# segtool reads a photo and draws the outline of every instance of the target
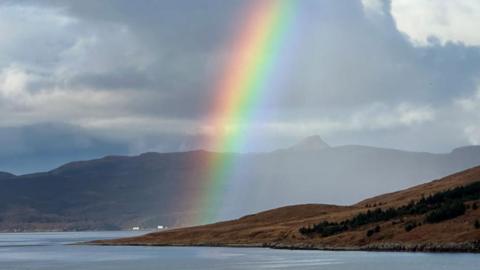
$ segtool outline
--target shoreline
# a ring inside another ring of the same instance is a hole
[[[134,246],[157,247],[199,247],[222,248],[264,248],[284,250],[301,250],[324,251],[336,251],[371,252],[393,252],[430,253],[457,253],[480,254],[480,241],[458,243],[438,244],[440,243],[418,244],[384,243],[380,244],[372,244],[364,246],[352,247],[339,247],[325,246],[303,245],[287,245],[278,243],[272,244],[265,243],[251,244],[177,244],[133,243],[108,243],[112,240],[96,240],[96,241],[77,243],[74,245],[86,245],[109,246]]]

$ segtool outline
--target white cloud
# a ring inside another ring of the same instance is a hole
[[[0,126],[10,126],[32,124],[44,122],[74,122],[87,117],[100,116],[116,116],[128,113],[125,107],[128,101],[128,96],[122,95],[111,91],[107,91],[87,89],[79,89],[71,90],[58,87],[50,87],[37,89],[34,91],[29,90],[30,84],[37,83],[43,79],[38,76],[28,72],[21,68],[11,66],[0,71],[0,102],[3,106],[0,107]]]
[[[467,126],[464,131],[467,137],[471,144],[475,145],[479,145],[480,143],[480,126]]]
[[[29,78],[27,74],[22,70],[16,67],[9,67],[0,72],[0,98],[8,99],[13,101],[17,101],[25,97],[27,93],[25,91]]]
[[[462,118],[464,122],[464,133],[470,143],[476,145],[480,144],[480,85],[478,89],[472,96],[460,99],[456,101],[456,104],[464,114]]]
[[[478,114],[479,118],[480,116],[480,86],[479,88],[472,96],[465,98],[460,99],[456,101],[457,103],[464,111],[473,113]]]
[[[379,14],[383,14],[383,10],[384,2],[383,0],[361,0],[365,11],[368,13],[371,12]]]
[[[312,120],[311,116],[308,120],[294,120],[282,122],[269,121],[265,122],[249,123],[250,129],[259,134],[268,134],[272,135],[277,134],[281,134],[296,137],[308,136],[314,134],[328,135],[340,131],[350,131],[383,130],[395,128],[407,128],[436,120],[435,119],[435,112],[429,105],[415,105],[408,103],[401,103],[395,106],[391,106],[381,103],[375,103],[370,105],[365,106],[342,117],[320,117]],[[221,127],[215,129],[210,127],[204,129],[207,135],[216,134]],[[237,129],[241,129],[245,127],[232,125],[224,128]]]
[[[448,41],[464,43],[468,45],[480,45],[480,37],[478,28],[480,24],[480,1],[476,0],[457,0],[453,1],[433,0],[393,0],[391,5],[392,9],[391,11],[396,21],[398,29],[407,34],[416,45],[428,45],[431,41],[428,40],[433,37],[443,44]]]
[[[399,122],[408,126],[415,124],[421,124],[421,123],[434,120],[435,114],[432,108],[428,106],[422,107],[416,107],[409,104],[404,103],[404,104],[399,105],[396,112],[398,115]]]
[[[337,119],[333,121],[337,123],[336,125],[329,124],[341,130],[377,130],[399,128],[403,127],[407,128],[416,125],[420,125],[426,122],[430,122],[435,120],[435,112],[431,107],[426,105],[418,106],[408,103],[401,103],[395,106],[391,106],[383,103],[375,103],[364,107],[357,111],[355,111],[348,117],[344,119]]]

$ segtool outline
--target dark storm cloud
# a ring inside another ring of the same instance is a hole
[[[99,136],[95,136],[78,127],[64,124],[39,124],[20,127],[6,128],[0,128],[0,144],[3,148],[0,152],[0,158],[1,170],[14,172],[19,174],[24,173],[47,170],[63,164],[67,161],[74,160],[80,160],[97,158],[103,156],[107,153],[112,154],[123,154],[128,153],[128,145],[118,142],[108,141]]]
[[[129,33],[131,39],[136,40],[141,56],[147,59],[145,64],[136,71],[126,70],[109,70],[112,74],[82,74],[81,78],[76,78],[78,82],[86,81],[99,80],[99,85],[90,85],[101,87],[102,84],[124,88],[129,86],[138,89],[147,88],[152,91],[160,91],[171,97],[178,96],[177,102],[192,100],[198,101],[208,97],[208,92],[211,88],[212,80],[216,78],[221,71],[220,62],[225,50],[224,46],[232,33],[232,19],[238,14],[244,1],[223,1],[219,0],[199,1],[144,1],[140,4],[133,1],[49,1],[50,5],[63,10],[69,15],[93,25],[115,25],[120,29]],[[169,106],[172,102],[170,98],[163,105]],[[104,38],[108,40],[108,33],[102,33]],[[111,44],[110,48],[114,49],[115,44]],[[130,61],[127,57],[121,61]],[[184,106],[187,110],[193,106]],[[122,84],[122,80],[128,83]]]

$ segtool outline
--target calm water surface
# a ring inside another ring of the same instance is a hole
[[[16,270],[41,269],[49,270],[64,269],[73,270],[78,269],[99,270],[110,269],[157,270],[170,269],[174,270],[189,269],[201,270],[214,269],[327,269],[338,270],[359,269],[378,270],[376,269],[401,270],[429,269],[436,270],[444,269],[461,270],[480,269],[480,255],[470,254],[436,254],[414,253],[395,253],[306,251],[290,251],[286,250],[229,248],[163,247],[116,247],[94,246],[74,246],[66,244],[82,241],[130,236],[136,234],[132,232],[72,232],[70,233],[22,233],[0,234],[0,269]]]

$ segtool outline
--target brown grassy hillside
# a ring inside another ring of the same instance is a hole
[[[480,219],[480,209],[474,209],[473,204],[480,204],[478,200],[464,200],[463,204],[467,207],[464,214],[457,217],[434,223],[426,223],[426,214],[409,214],[382,221],[373,222],[329,236],[323,236],[317,233],[305,234],[300,232],[300,228],[308,228],[323,221],[334,222],[341,222],[354,217],[369,210],[393,208],[398,208],[406,205],[413,201],[418,202],[421,198],[461,186],[465,186],[480,181],[480,167],[476,167],[429,183],[396,192],[377,196],[360,202],[351,206],[342,206],[311,204],[284,207],[251,215],[235,220],[217,223],[209,225],[186,228],[174,229],[162,232],[153,233],[138,237],[104,241],[96,241],[95,244],[122,245],[197,245],[220,246],[264,246],[282,248],[348,249],[381,250],[455,251],[480,251],[480,229],[475,227],[475,221]],[[368,230],[372,230],[378,226],[379,231],[367,236]],[[406,230],[407,225],[412,223],[417,225],[410,230]]]

